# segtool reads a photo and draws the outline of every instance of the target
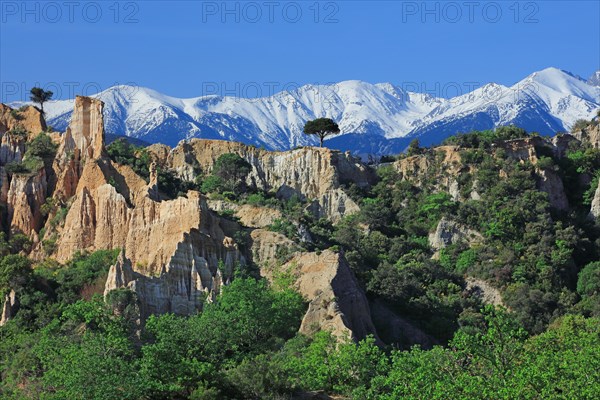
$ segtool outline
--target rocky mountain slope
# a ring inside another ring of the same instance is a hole
[[[105,146],[104,103],[95,98],[77,97],[69,126],[64,133],[48,132],[40,112],[32,106],[18,110],[2,105],[0,116],[0,201],[4,207],[0,221],[8,242],[22,237],[32,244],[21,252],[38,261],[50,258],[64,264],[79,252],[120,249],[119,259],[111,267],[103,289],[106,296],[116,289],[128,289],[134,293],[142,321],[153,314],[191,315],[216,300],[224,285],[229,285],[236,272],[255,265],[260,274],[275,284],[284,277],[309,303],[299,331],[311,335],[320,330],[332,331],[337,338],[373,336],[378,343],[392,343],[432,345],[438,341],[382,300],[387,294],[375,296],[377,283],[370,283],[371,298],[353,271],[360,269],[363,246],[374,246],[353,237],[349,245],[343,235],[374,236],[381,246],[388,246],[394,239],[407,240],[397,224],[409,222],[402,213],[411,196],[391,201],[390,207],[398,208],[397,215],[388,215],[378,222],[379,215],[390,211],[373,209],[381,198],[361,198],[368,191],[382,189],[382,176],[350,154],[322,148],[305,147],[283,152],[266,150],[235,142],[194,139],[181,142],[174,148],[158,143],[143,150],[151,160],[145,175],[111,159]],[[391,184],[430,194],[423,201],[442,201],[418,220],[418,225],[441,208],[477,202],[489,194],[479,178],[493,182],[528,171],[524,176],[533,197],[542,192],[553,212],[567,212],[574,207],[564,171],[549,162],[549,158],[560,163],[575,144],[598,148],[600,133],[595,122],[573,133],[548,139],[536,135],[496,141],[478,147],[460,140],[483,140],[486,134],[458,137],[443,146],[415,150],[389,165],[395,177]],[[171,171],[173,179],[189,182],[208,178],[223,155],[238,155],[250,167],[243,186],[250,192],[267,194],[284,203],[296,198],[300,205],[300,217],[285,214],[295,212],[262,204],[236,203],[224,197],[209,200],[196,189],[168,196],[159,182],[159,171]],[[448,214],[423,234],[432,260],[445,261],[447,252],[481,247],[491,237]],[[349,256],[337,246],[307,251],[314,243],[306,226],[293,218],[320,221],[338,241],[351,249]],[[480,289],[483,301],[491,298],[496,305],[502,301],[499,289],[478,277],[466,276],[466,283],[448,286],[468,296]],[[7,292],[2,319],[6,323],[18,310],[18,295]],[[600,187],[588,207],[591,219],[600,216]],[[41,141],[54,146],[55,153],[40,152]],[[286,236],[273,230],[278,223],[289,227]],[[578,177],[596,185],[587,173]],[[381,228],[397,218],[396,226]],[[353,214],[375,220],[352,219]],[[482,148],[490,159],[484,165]]]
[[[112,87],[94,96],[106,103],[105,119],[107,132],[114,135],[124,135],[153,143],[163,143],[174,147],[182,139],[198,138],[207,139],[223,139],[261,146],[273,150],[283,150],[316,143],[315,139],[302,133],[305,121],[319,117],[331,117],[339,123],[342,135],[327,141],[328,147],[364,154],[396,153],[404,149],[412,137],[418,137],[423,144],[437,144],[444,138],[459,132],[488,129],[511,124],[546,135],[568,130],[577,119],[589,119],[600,105],[600,88],[594,78],[587,81],[554,67],[534,73],[510,87],[490,83],[470,92],[452,98],[412,92],[389,83],[374,84],[358,81],[347,81],[329,85],[306,85],[295,90],[278,93],[269,97],[255,98],[210,96],[182,99],[166,96],[148,88],[129,86]],[[63,100],[47,103],[48,122],[58,130],[67,129],[74,100]]]
[[[249,251],[243,252],[231,236],[244,228],[236,223],[220,218],[209,209],[206,199],[195,190],[171,200],[162,193],[157,180],[157,168],[172,168],[181,178],[195,179],[193,168],[199,165],[208,173],[219,155],[234,152],[246,157],[252,164],[253,170],[247,180],[261,190],[272,190],[283,199],[294,194],[313,201],[310,209],[317,215],[337,219],[359,208],[341,189],[341,180],[367,187],[373,178],[371,171],[349,155],[325,149],[307,148],[285,153],[272,153],[236,143],[217,141],[192,141],[174,149],[158,148],[150,149],[156,161],[151,164],[148,183],[128,166],[115,163],[106,154],[104,139],[103,103],[96,99],[77,97],[71,121],[64,134],[53,134],[52,139],[57,147],[56,156],[31,170],[15,172],[10,166],[16,162],[27,161],[28,138],[46,129],[40,114],[33,106],[17,113],[3,105],[1,131],[3,161],[0,166],[2,202],[7,208],[1,219],[9,239],[20,234],[29,237],[32,243],[31,257],[40,260],[48,256],[65,263],[77,252],[107,249],[122,249],[119,258],[111,268],[105,286],[105,294],[117,288],[128,288],[136,294],[142,320],[153,314],[173,313],[188,315],[200,310],[205,302],[214,300],[222,286],[232,280],[234,269],[251,262],[274,266],[275,254],[263,248],[271,246],[292,246],[289,240],[267,231],[256,230]],[[304,252],[291,255],[294,259],[286,264],[298,269],[295,273],[299,290],[311,304],[302,330],[309,333],[321,324],[341,337],[361,337],[376,333],[370,318],[368,302],[342,255],[330,252],[322,255]],[[19,300],[14,298],[5,303],[4,322],[14,313],[9,306]],[[28,134],[15,135],[16,115]]]

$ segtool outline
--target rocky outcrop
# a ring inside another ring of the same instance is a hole
[[[19,302],[15,291],[11,290],[5,297],[0,318],[0,326],[4,326],[7,322],[15,316],[18,310],[19,306]]]
[[[493,147],[496,151],[500,149],[504,150],[505,156],[514,160],[524,162],[526,161],[536,165],[538,158],[538,153],[537,149],[548,145],[544,138],[537,136],[532,136],[530,137],[503,141],[493,145]]]
[[[479,279],[472,277],[465,277],[466,285],[466,289],[471,292],[476,296],[480,298],[483,302],[487,304],[491,304],[495,306],[499,306],[506,307],[502,300],[502,296],[499,290],[495,288],[485,281],[481,279]]]
[[[46,130],[46,125],[43,117],[41,113],[37,108],[30,106],[17,110],[0,103],[0,165],[5,165],[12,162],[22,162],[25,151],[25,142],[32,139],[41,132]],[[12,131],[20,128],[25,131],[25,135],[12,133]]]
[[[212,215],[200,193],[191,190],[184,196],[169,200],[159,198],[157,188],[157,171],[155,162],[150,167],[150,183],[146,182],[129,167],[113,163],[104,153],[103,103],[96,99],[77,97],[71,124],[60,138],[58,153],[53,165],[54,179],[51,183],[54,200],[69,207],[63,225],[53,226],[49,220],[46,226],[57,237],[54,258],[60,262],[68,261],[76,251],[93,251],[103,249],[123,249],[119,261],[111,268],[105,292],[118,288],[128,288],[136,292],[142,316],[154,313],[174,312],[180,314],[190,314],[201,308],[205,300],[214,298],[223,282],[230,278],[237,263],[244,264],[245,260],[232,240],[223,233],[219,218]],[[45,178],[42,169],[40,174],[24,178],[14,176],[7,194],[12,225],[26,232],[40,229],[39,208],[46,196]]]
[[[261,268],[261,271],[269,277],[273,275],[269,272],[276,268],[277,264],[281,264],[288,261],[290,257],[296,254],[300,249],[296,244],[285,236],[279,233],[270,231],[263,229],[256,229],[251,232],[251,242],[252,240],[251,250],[253,262]]]
[[[203,305],[207,301],[213,301],[218,293],[222,284],[227,282],[231,277],[236,262],[244,263],[232,242],[214,243],[213,239],[197,230],[186,234],[169,260],[158,274],[148,275],[143,265],[138,265],[138,272],[132,267],[131,260],[125,256],[125,251],[122,251],[116,263],[110,269],[105,288],[105,297],[113,289],[126,288],[136,293],[139,304],[142,321],[152,314],[174,313],[180,315],[190,315],[201,310]],[[223,271],[218,268],[219,260],[223,260]]]
[[[594,196],[591,203],[590,216],[590,217],[594,219],[598,219],[600,216],[600,182],[597,188],[596,188]]]
[[[461,156],[459,146],[440,146],[430,149],[423,154],[405,157],[391,164],[398,173],[400,179],[408,181],[419,187],[425,180],[434,179],[437,190],[448,192],[454,201],[459,201],[464,200],[461,195],[457,178],[463,173],[469,173],[473,172],[471,166],[463,164]]]
[[[164,144],[156,143],[146,147],[146,149],[152,158],[158,165],[165,166],[168,164],[169,155],[171,151],[170,147]]]
[[[104,153],[104,133],[103,112],[104,104],[101,100],[80,96],[76,96],[74,109],[69,126],[64,135],[64,151],[75,153],[75,158],[84,162],[88,159],[99,159]]]
[[[577,130],[572,133],[573,136],[579,140],[584,143],[590,144],[592,147],[597,149],[600,148],[600,125],[597,120],[596,123],[588,125],[586,128]]]
[[[295,287],[310,304],[302,322],[300,332],[309,335],[321,330],[331,331],[336,337],[343,338],[361,339],[370,334],[377,336],[371,317],[368,301],[343,255],[327,250],[321,253],[293,252],[279,265],[278,258],[281,249],[293,248],[293,242],[278,233],[258,229],[252,232],[252,250],[254,262],[261,266],[261,274],[271,281],[280,273],[293,277]]]
[[[477,170],[471,165],[466,165],[461,158],[461,150],[469,151],[456,146],[439,146],[428,150],[423,154],[403,158],[393,164],[399,175],[400,179],[406,180],[419,187],[423,181],[433,181],[437,190],[449,193],[454,201],[479,200],[480,196],[477,190],[477,181],[471,182],[468,188],[469,195],[465,199],[461,192],[463,188],[459,187],[459,177],[463,174],[474,174]],[[496,156],[510,159],[522,163],[527,162],[537,166],[539,159],[538,155],[540,151],[560,157],[564,156],[570,142],[578,140],[569,135],[563,135],[559,138],[555,138],[551,141],[538,136],[504,141],[492,144],[492,150]],[[567,210],[569,206],[568,201],[561,178],[553,169],[536,168],[534,177],[539,191],[547,192],[551,206],[559,210]],[[500,178],[506,178],[506,172],[500,171]]]
[[[536,180],[538,189],[548,194],[549,201],[551,206],[559,210],[565,211],[569,209],[569,203],[567,198],[562,180],[554,170],[536,168]]]
[[[61,136],[56,158],[52,167],[56,177],[50,184],[55,198],[63,202],[72,197],[75,193],[86,162],[100,159],[104,154],[104,132],[103,111],[104,103],[99,100],[81,96],[77,96],[71,122],[65,133]]]
[[[210,209],[219,213],[228,211],[233,212],[233,216],[237,219],[240,224],[246,227],[253,228],[265,228],[272,224],[276,220],[282,218],[282,213],[277,209],[246,204],[239,205],[234,203],[221,200],[208,200],[207,203]]]
[[[218,258],[226,257],[222,249],[225,236],[220,228],[218,219],[212,216],[204,200],[198,192],[190,191],[186,197],[179,197],[172,200],[158,201],[152,198],[150,187],[127,167],[114,165],[108,160],[96,160],[86,164],[75,195],[69,210],[58,243],[58,250],[55,256],[58,261],[69,260],[75,251],[120,248],[125,249],[127,257],[138,271],[150,275],[159,275],[172,259],[173,255],[189,234],[195,230],[210,238],[210,241],[197,241],[191,244],[202,247],[214,259],[212,264],[216,268]]]
[[[7,213],[8,219],[7,224],[10,228],[11,232],[21,232],[29,236],[33,232],[38,232],[42,226],[42,222],[41,207],[45,201],[47,192],[45,170],[42,168],[34,174],[13,174],[7,194]]]
[[[312,203],[310,209],[318,217],[328,217],[335,220],[357,211],[359,206],[341,189],[343,183],[353,183],[361,187],[367,187],[373,182],[374,176],[371,170],[349,154],[323,148],[305,147],[285,152],[271,152],[240,143],[214,140],[205,140],[193,139],[181,143],[170,152],[166,162],[168,166],[174,169],[183,179],[194,180],[199,170],[205,174],[210,173],[219,156],[228,153],[235,153],[245,159],[252,167],[246,183],[251,187],[264,191],[274,191],[278,197],[286,199],[295,195]],[[164,159],[164,147],[157,147],[152,150],[157,160]]]
[[[367,298],[360,288],[346,260],[342,255],[329,251],[325,251],[321,254],[309,253],[298,255],[282,266],[282,270],[289,270],[293,274],[297,274],[296,287],[309,301],[309,307],[302,321],[300,332],[309,335],[321,330],[328,330],[338,337],[348,337],[358,341],[370,334],[377,336],[371,317]]]
[[[446,218],[442,218],[438,224],[435,231],[429,234],[429,243],[432,248],[437,251],[450,245],[462,243],[472,245],[483,242],[483,237],[479,232],[472,230],[461,224],[455,221],[450,220]]]
[[[31,106],[27,106],[20,109],[14,109],[7,105],[0,103],[0,135],[12,130],[19,126],[25,129],[28,133],[28,138],[33,138],[42,131],[46,131],[47,127],[41,111],[35,107]]]
[[[22,161],[25,151],[25,138],[20,136],[9,133],[5,133],[1,135],[0,142],[0,165],[5,165],[9,163],[16,162],[18,163]]]

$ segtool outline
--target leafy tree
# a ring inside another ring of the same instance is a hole
[[[0,258],[0,294],[4,295],[8,290],[21,288],[30,281],[32,273],[31,264],[30,260],[20,255],[11,255]]]
[[[37,87],[35,87],[31,89],[30,94],[30,99],[32,102],[40,104],[40,106],[42,114],[44,114],[44,103],[52,99],[53,93],[52,91],[45,91],[44,89]]]
[[[218,184],[222,185],[223,189],[237,194],[244,184],[244,180],[251,170],[251,166],[248,162],[238,155],[234,153],[226,153],[219,156],[215,163],[213,171],[213,175],[222,181]]]
[[[307,122],[304,127],[304,133],[310,135],[315,135],[319,138],[320,142],[320,147],[323,147],[323,142],[326,137],[331,135],[340,133],[339,125],[329,118],[319,118],[314,120]]]
[[[170,314],[159,316],[151,316],[146,323],[146,334],[153,340],[142,348],[142,357],[140,361],[140,369],[145,381],[149,382],[149,390],[153,398],[187,397],[195,390],[199,381],[209,378],[214,372],[214,367],[203,355],[202,347],[201,332],[197,331],[198,317],[186,318],[179,317]]]
[[[407,151],[407,155],[410,156],[417,155],[422,153],[422,149],[420,148],[420,144],[419,140],[415,137],[409,144]]]
[[[224,191],[224,185],[223,180],[219,177],[214,175],[210,175],[204,179],[201,185],[201,191],[205,193],[218,193]]]
[[[577,290],[580,295],[585,296],[591,296],[595,294],[600,294],[600,262],[592,262],[584,267],[579,274],[577,285]]]
[[[279,291],[270,290],[264,280],[257,281],[251,278],[237,278],[229,285],[223,288],[223,292],[215,304],[207,304],[198,321],[197,329],[203,333],[203,352],[210,361],[217,364],[227,361],[240,360],[249,355],[255,355],[271,348],[281,339],[289,339],[294,335],[298,328],[304,308],[301,296],[290,289]]]
[[[57,145],[53,143],[50,137],[46,134],[42,132],[37,136],[29,143],[28,142],[26,153],[25,152],[26,157],[38,157],[44,160],[53,159],[56,153]]]
[[[41,380],[47,398],[56,399],[138,399],[142,397],[144,386],[137,371],[133,343],[129,341],[126,326],[121,318],[115,317],[99,296],[91,301],[80,301],[66,308],[60,321],[56,320],[42,330],[42,337],[35,347],[35,351],[44,372]]]

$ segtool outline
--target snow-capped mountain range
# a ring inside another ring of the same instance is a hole
[[[408,142],[417,136],[422,144],[434,144],[455,133],[487,129],[510,124],[543,134],[550,134],[568,130],[577,119],[591,119],[600,107],[600,70],[587,81],[561,69],[549,68],[532,74],[510,87],[491,83],[466,94],[451,98],[443,98],[407,91],[390,83],[372,84],[360,81],[346,81],[329,85],[306,85],[292,91],[281,92],[269,97],[251,99],[235,97],[207,96],[185,99],[170,97],[147,88],[130,86],[115,86],[95,95],[105,102],[105,123],[108,134],[133,137],[151,143],[159,142],[174,146],[181,140],[195,137],[239,141],[271,149],[287,149],[302,145],[313,145],[317,143],[316,138],[302,134],[305,121],[320,117],[330,117],[339,123],[341,134],[326,141],[326,146],[361,153],[391,153],[403,150]],[[57,130],[64,131],[68,125],[74,100],[60,100],[46,103],[47,121]],[[12,103],[17,107],[23,103]]]

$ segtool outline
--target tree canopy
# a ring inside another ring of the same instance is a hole
[[[320,140],[320,147],[324,146],[323,145],[323,141],[327,136],[340,133],[339,125],[329,118],[319,118],[314,120],[307,122],[304,127],[304,133],[310,135],[316,135]]]
[[[51,100],[52,97],[54,93],[51,91],[45,91],[43,88],[35,87],[31,89],[30,94],[31,94],[30,99],[32,101],[40,104],[40,106],[42,114],[44,114],[44,103],[50,100]]]

